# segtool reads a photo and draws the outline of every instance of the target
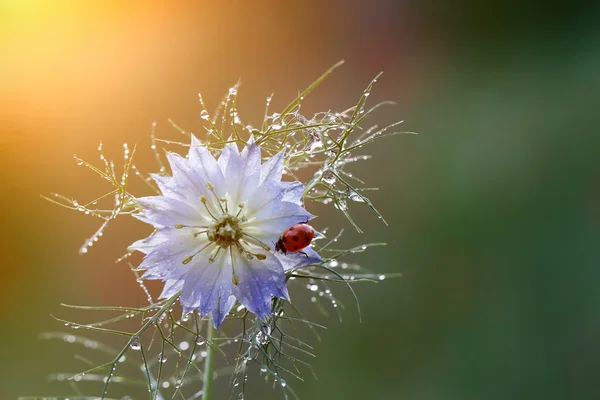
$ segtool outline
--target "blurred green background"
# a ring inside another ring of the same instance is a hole
[[[67,387],[46,382],[48,373],[82,369],[63,345],[38,340],[40,332],[62,328],[49,315],[71,316],[58,303],[139,305],[145,301],[129,271],[113,262],[131,241],[148,233],[146,226],[130,221],[116,222],[86,257],[76,255],[81,242],[95,230],[97,221],[44,202],[38,195],[55,191],[84,201],[104,193],[109,187],[73,161],[72,154],[97,161],[96,146],[103,140],[107,155],[120,158],[123,141],[140,144],[139,166],[148,171],[152,164],[148,149],[151,121],[158,120],[158,137],[178,138],[166,121],[169,116],[186,129],[200,131],[198,91],[214,108],[229,86],[242,77],[239,105],[242,120],[254,125],[260,121],[265,97],[275,91],[273,111],[283,106],[305,86],[339,59],[347,63],[304,102],[309,111],[351,107],[372,77],[385,70],[370,99],[397,101],[370,121],[382,125],[403,118],[404,128],[421,134],[380,141],[368,150],[375,158],[353,171],[382,189],[371,197],[391,225],[387,228],[359,204],[350,209],[365,232],[361,237],[338,215],[319,219],[320,226],[345,227],[347,244],[384,241],[390,244],[353,258],[375,271],[403,273],[403,278],[357,287],[365,321],[360,325],[354,309],[348,306],[343,323],[318,317],[304,298],[299,304],[329,328],[315,344],[318,357],[313,363],[320,379],[294,384],[301,399],[591,399],[600,397],[600,234],[600,15],[598,6],[582,3],[439,1],[172,2],[0,0],[0,242],[2,277],[0,281],[0,399],[13,399],[20,395],[67,394]],[[249,399],[279,399],[279,394],[258,383]],[[225,380],[217,388],[218,398],[229,398]]]

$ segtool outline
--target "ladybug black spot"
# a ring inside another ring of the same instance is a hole
[[[292,231],[294,230],[294,229],[293,225],[292,227],[291,227],[287,230]]]
[[[305,240],[308,244],[310,241],[310,239],[308,236],[306,238],[305,236]]]
[[[294,241],[299,241],[299,239],[297,235],[294,235],[293,238]]]
[[[300,248],[298,246],[294,246],[294,250],[298,250]]]

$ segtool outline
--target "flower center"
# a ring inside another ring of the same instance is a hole
[[[234,216],[225,213],[221,218],[216,220],[213,224],[208,227],[207,234],[209,241],[213,242],[220,247],[228,247],[238,242],[242,238],[243,234],[240,225],[241,220]]]

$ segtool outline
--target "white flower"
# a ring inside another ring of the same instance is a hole
[[[219,326],[237,300],[249,310],[264,320],[270,314],[272,296],[289,300],[284,271],[322,260],[310,246],[303,250],[305,254],[291,253],[284,255],[272,250],[282,232],[294,224],[307,221],[314,217],[299,204],[304,186],[298,182],[282,182],[284,155],[282,151],[261,165],[260,149],[251,138],[240,154],[235,144],[226,144],[217,162],[213,155],[193,136],[188,159],[172,152],[167,155],[174,176],[152,175],[163,195],[136,199],[141,210],[135,217],[154,226],[156,231],[148,237],[134,243],[130,248],[147,254],[140,265],[146,279],[161,279],[166,283],[161,297],[166,298],[181,290],[180,300],[186,314],[197,308],[202,316],[211,313],[215,327]]]

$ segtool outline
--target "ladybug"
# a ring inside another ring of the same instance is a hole
[[[299,252],[310,244],[315,235],[315,231],[311,226],[306,223],[300,223],[292,226],[284,231],[275,245],[275,250],[282,252],[284,255],[288,252],[294,253],[295,252]]]

